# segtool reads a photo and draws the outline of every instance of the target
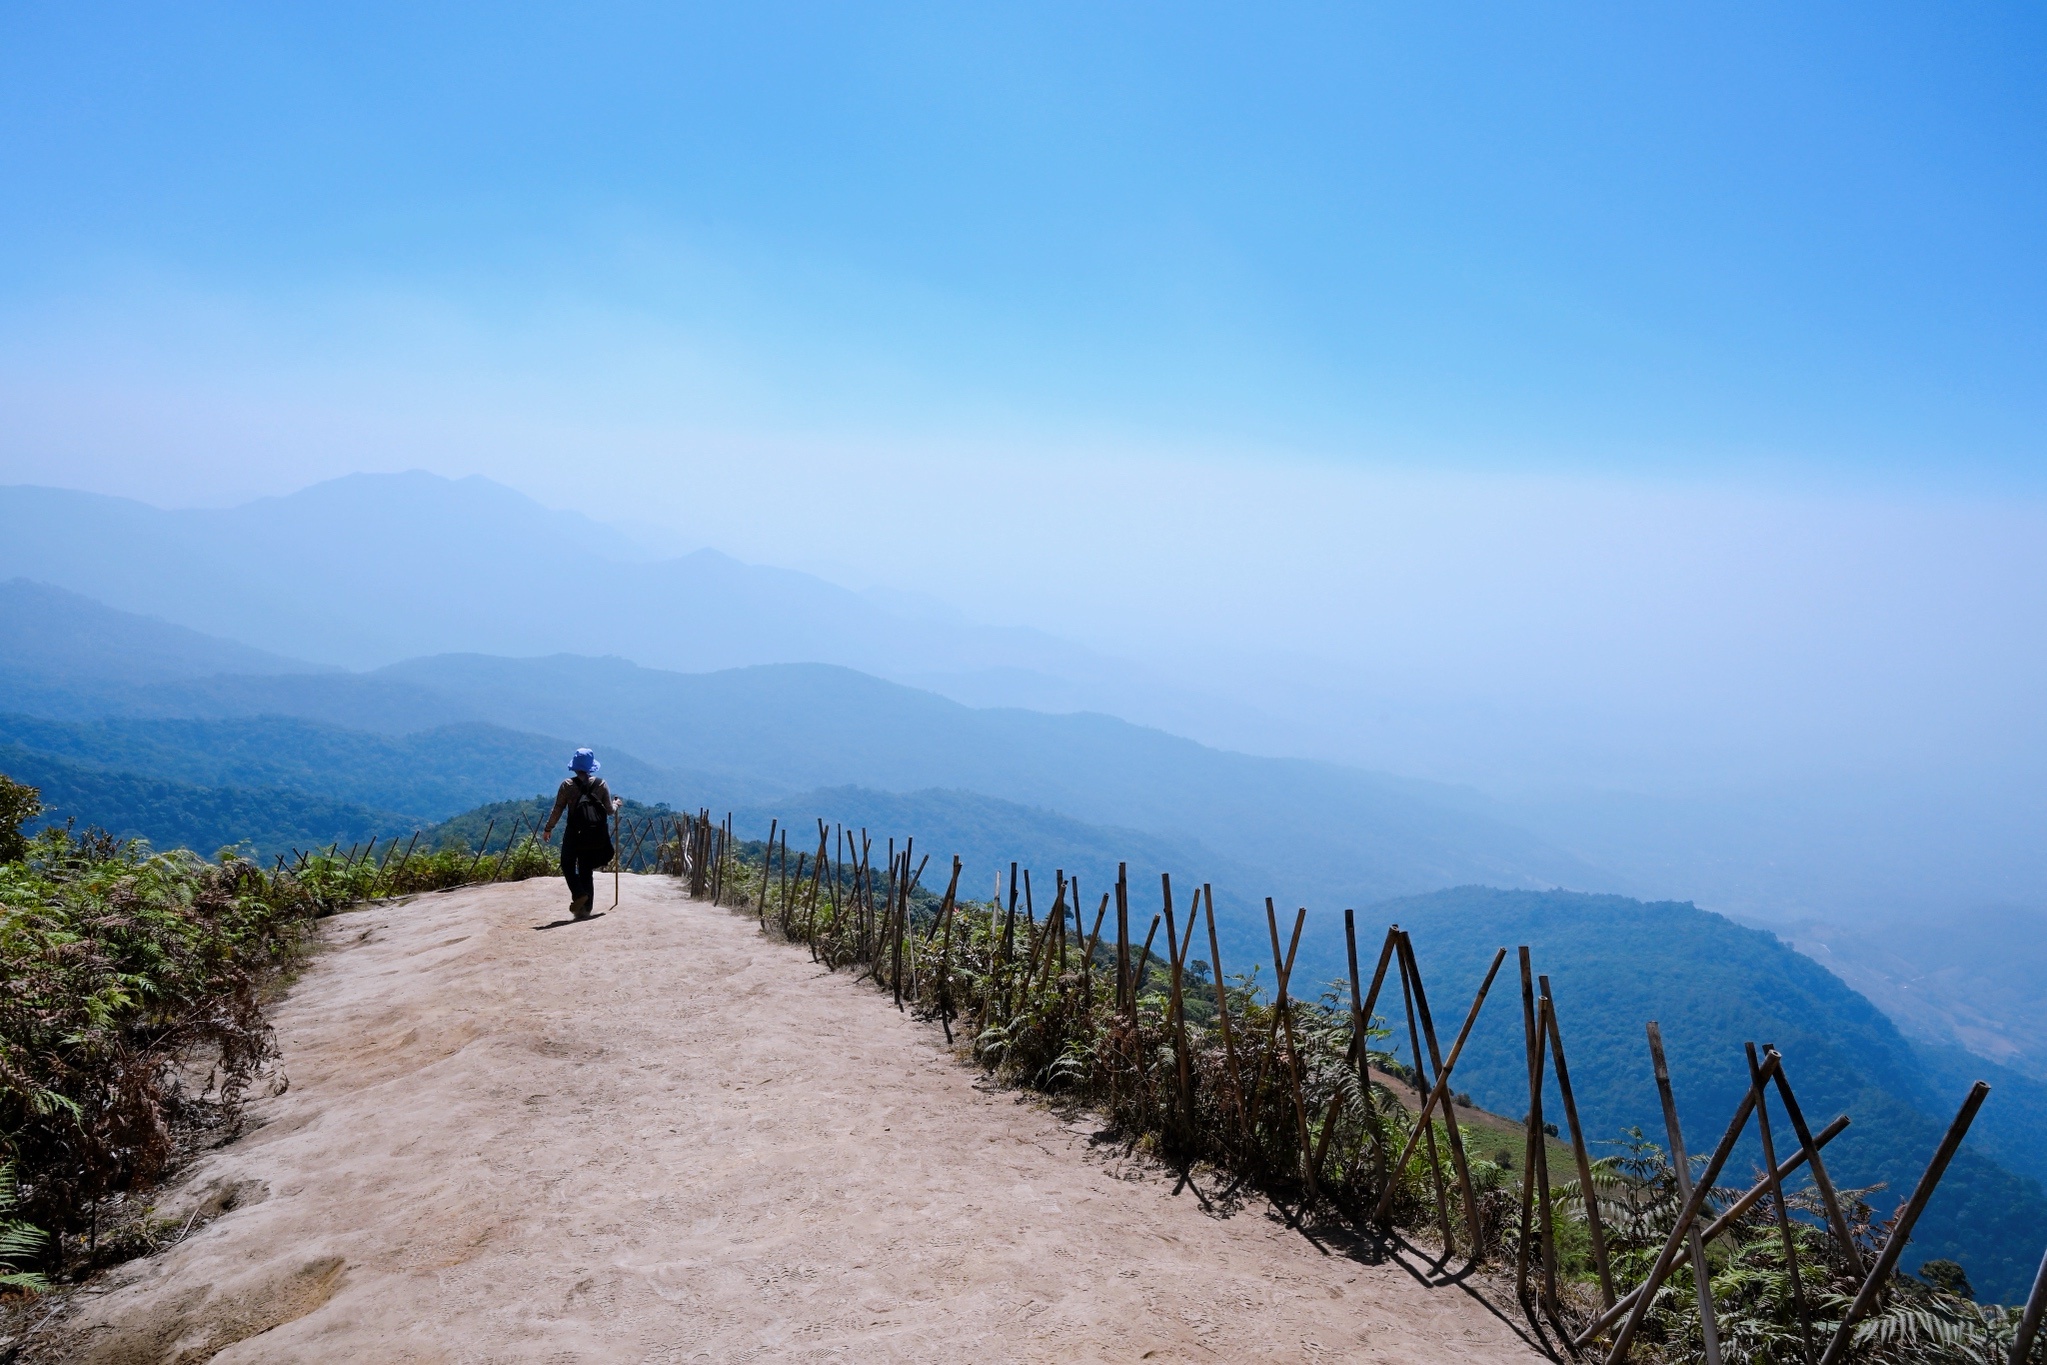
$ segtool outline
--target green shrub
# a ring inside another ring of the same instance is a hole
[[[20,1204],[31,1219],[46,1227],[69,1229],[106,1194],[155,1177],[174,1153],[173,1125],[184,1118],[232,1123],[243,1089],[272,1046],[257,992],[264,975],[296,959],[318,905],[305,886],[235,859],[212,865],[187,852],[153,854],[144,846],[50,829],[28,842],[24,857],[0,866],[0,1153],[20,1173]],[[215,1074],[205,1093],[189,1095],[173,1079],[174,1063],[195,1057]]]
[[[17,861],[26,856],[27,842],[21,827],[43,810],[38,789],[12,780],[0,774],[0,863]]]
[[[33,1224],[65,1233],[92,1226],[98,1203],[115,1192],[148,1185],[175,1159],[180,1131],[209,1128],[233,1132],[247,1087],[272,1051],[271,1031],[261,1003],[265,983],[300,960],[315,919],[366,899],[553,873],[555,854],[530,838],[484,858],[462,848],[373,860],[318,854],[268,872],[227,848],[214,863],[185,850],[163,853],[100,833],[45,828],[0,864],[0,1162],[20,1178],[2,1191]],[[50,1246],[27,1225],[0,1220],[0,1271],[14,1273]],[[10,811],[33,811],[34,790],[9,783]],[[197,1094],[179,1082],[180,1075],[211,1075]]]

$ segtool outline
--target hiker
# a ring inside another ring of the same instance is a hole
[[[579,748],[570,760],[571,776],[560,784],[552,807],[539,836],[542,843],[548,842],[557,820],[567,811],[560,861],[562,872],[572,894],[571,913],[578,920],[590,918],[594,897],[594,872],[612,860],[614,852],[610,834],[610,820],[621,804],[598,775],[601,765],[590,748]]]

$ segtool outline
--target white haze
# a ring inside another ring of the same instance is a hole
[[[1636,450],[1623,476],[1603,452],[1443,449],[1321,425],[1196,430],[1074,416],[1053,427],[1010,404],[936,396],[879,356],[762,357],[732,334],[702,335],[572,303],[509,319],[362,290],[287,317],[129,281],[119,309],[68,303],[40,317],[17,314],[0,368],[0,478],[138,496],[165,505],[228,504],[355,470],[419,468],[496,478],[551,504],[631,527],[634,542],[713,548],[990,623],[1032,626],[1138,662],[1215,705],[1173,712],[1197,737],[1237,748],[1323,757],[1472,787],[1629,878],[1628,887],[1770,916],[2040,901],[2047,882],[2037,839],[2047,761],[2047,510],[2034,494],[1808,472],[1792,480],[1723,450],[1710,478],[1695,451]],[[563,645],[630,654],[598,615]],[[554,548],[534,546],[534,573],[549,573]]]

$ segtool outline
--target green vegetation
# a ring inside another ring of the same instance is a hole
[[[42,1289],[47,1282],[40,1273],[22,1268],[39,1263],[48,1244],[48,1235],[28,1222],[11,1217],[18,1205],[17,1188],[12,1164],[0,1165],[0,1288],[24,1290]]]
[[[1792,1216],[1789,1255],[1774,1203],[1766,1196],[1737,1216],[1707,1246],[1707,1270],[1723,1359],[1760,1365],[1791,1365],[1811,1359],[1831,1340],[1862,1284],[1863,1272],[1822,1229],[1823,1210],[1814,1194],[1787,1188],[1786,1208]],[[1904,1365],[2005,1365],[2020,1316],[2018,1309],[1978,1304],[1958,1264],[1938,1259],[1925,1265],[1922,1278],[1894,1275],[1878,1308],[1853,1329],[1850,1361]],[[1675,1172],[1664,1149],[1634,1130],[1622,1139],[1622,1151],[1595,1164],[1592,1196],[1600,1212],[1618,1293],[1624,1294],[1644,1279],[1682,1212]],[[1582,1189],[1573,1179],[1560,1187],[1565,1213],[1558,1219],[1560,1315],[1574,1331],[1597,1317],[1602,1306],[1589,1254]],[[1694,1271],[1688,1263],[1671,1276],[1652,1299],[1640,1340],[1664,1359],[1695,1360],[1704,1354]],[[1845,1192],[1848,1219],[1862,1265],[1873,1262],[1888,1231],[1858,1192]],[[1726,1209],[1743,1191],[1719,1189],[1712,1207]],[[1803,1320],[1791,1284],[1794,1263],[1805,1309]],[[2030,1359],[2044,1359],[2038,1345]]]
[[[1263,953],[1263,922],[1247,892],[1279,891],[1283,905],[1316,903],[1302,951],[1305,976],[1320,982],[1342,971],[1333,908],[1460,877],[1496,884],[1596,884],[1600,875],[1502,825],[1470,794],[1327,767],[1235,756],[1105,718],[972,709],[843,669],[798,664],[688,675],[636,667],[620,659],[439,657],[361,675],[313,673],[53,590],[15,583],[0,601],[20,628],[0,638],[0,685],[13,709],[98,718],[70,728],[0,719],[0,738],[36,754],[0,758],[0,768],[57,758],[218,791],[263,784],[354,804],[360,811],[288,807],[282,795],[246,793],[249,803],[116,787],[105,801],[70,770],[37,777],[64,817],[203,850],[245,837],[260,854],[360,840],[551,782],[561,758],[513,732],[574,730],[597,738],[619,789],[672,800],[682,793],[747,806],[746,828],[814,811],[875,827],[911,828],[969,859],[975,890],[986,890],[988,865],[1023,849],[1100,887],[1117,857],[1131,861],[1133,885],[1154,886],[1156,870],[1197,868],[1215,884],[1224,948],[1233,960]],[[1468,982],[1497,943],[1550,944],[1570,1041],[1603,1076],[1597,1131],[1661,1127],[1644,1075],[1640,1023],[1657,1015],[1674,1038],[1680,1102],[1693,1123],[1711,1126],[1730,1095],[1728,1058],[1744,1037],[1776,1041],[1826,1078],[1829,1107],[1857,1112],[1843,1155],[1863,1182],[1903,1186],[1926,1134],[1942,1124],[1974,1071],[1998,1085],[1961,1164],[1918,1234],[1928,1256],[1962,1260],[1986,1292],[2014,1295],[2030,1273],[2034,1197],[1980,1162],[2047,1179],[2047,1086],[2027,1086],[1970,1058],[1913,1052],[1862,998],[1729,922],[1684,908],[1566,899],[1548,920],[1480,894],[1449,892],[1450,902],[1414,902],[1422,954]],[[2025,953],[2005,952],[1987,979],[2002,1010],[2027,984]],[[1502,1105],[1515,1090],[1511,1061],[1471,1084]],[[1581,910],[1598,924],[1637,922],[1604,950],[1605,929],[1572,930]],[[614,742],[665,766],[638,780]],[[1894,1115],[1912,1128],[1909,1142],[1878,1129]],[[1953,945],[1921,940],[1936,962]],[[1017,806],[964,791],[1014,794]],[[53,799],[73,781],[78,800]]]
[[[274,1051],[263,1003],[265,988],[300,961],[314,920],[361,900],[557,872],[553,853],[527,839],[480,854],[459,844],[308,854],[274,870],[225,851],[216,863],[184,850],[163,853],[104,832],[51,827],[23,839],[19,825],[38,810],[36,789],[0,777],[0,847],[18,855],[0,860],[0,1171],[0,1269],[19,1287],[67,1259],[66,1234],[81,1234],[85,1265],[149,1248],[158,1229],[129,1226],[115,1244],[103,1244],[99,1213],[110,1199],[152,1183],[188,1145],[233,1135],[246,1092]]]
[[[36,1225],[61,1231],[90,1226],[101,1199],[159,1174],[174,1154],[176,1126],[231,1126],[245,1088],[272,1047],[260,1003],[261,983],[296,960],[319,901],[310,887],[292,878],[267,878],[254,865],[231,858],[215,866],[185,852],[159,854],[108,837],[48,829],[31,841],[24,858],[0,865],[0,1090],[0,1157],[18,1173],[20,1208]],[[213,1077],[196,1093],[178,1076],[180,1059],[192,1059]]]
[[[1465,1107],[1457,1136],[1470,1158],[1470,1206],[1447,1161],[1451,1132],[1439,1122],[1400,1170],[1387,1169],[1413,1127],[1400,1098],[1348,1062],[1348,990],[1309,989],[1308,947],[1284,1009],[1273,998],[1269,954],[1246,951],[1241,914],[1221,916],[1229,1014],[1236,1056],[1223,1042],[1204,923],[1175,993],[1164,927],[1147,959],[1133,942],[1134,1003],[1116,1001],[1112,912],[1091,960],[1080,940],[1108,883],[1089,887],[1083,921],[956,896],[922,882],[904,895],[840,845],[822,876],[799,846],[787,867],[754,842],[720,860],[720,900],[747,908],[833,966],[857,969],[947,1028],[1004,1079],[1096,1107],[1165,1160],[1226,1169],[1323,1219],[1361,1224],[1390,1183],[1394,1223],[1425,1239],[1445,1240],[1433,1193],[1441,1170],[1452,1247],[1503,1261],[1517,1253],[1522,1125]],[[364,899],[556,872],[554,850],[532,840],[548,797],[486,804],[416,833],[388,828],[266,865],[225,854],[218,865],[98,834],[43,829],[0,872],[0,970],[10,1006],[0,1028],[0,1158],[20,1173],[21,1213],[0,1237],[0,1272],[26,1274],[57,1264],[64,1241],[35,1242],[34,1226],[90,1239],[102,1200],[158,1177],[182,1134],[232,1132],[241,1096],[268,1055],[260,986],[294,963],[313,918]],[[1939,1093],[1914,1071],[1911,1049],[1865,1000],[1774,939],[1689,907],[1574,895],[1466,889],[1380,907],[1366,922],[1397,919],[1414,935],[1442,1028],[1451,1028],[1493,947],[1530,942],[1555,985],[1580,1108],[1592,1134],[1637,1132],[1597,1168],[1593,1196],[1615,1229],[1616,1273],[1639,1278],[1675,1211],[1668,1163],[1639,1132],[1662,1130],[1639,1033],[1646,1018],[1661,1020],[1695,1147],[1710,1141],[1746,1080],[1729,1066],[1746,1038],[1778,1044],[1815,1120],[1846,1110],[1856,1122],[1828,1153],[1838,1179],[1905,1190],[1937,1138]],[[2038,1257],[2040,1191],[1966,1147],[1913,1240],[1920,1277],[1902,1276],[1860,1335],[1862,1360],[1976,1359],[2010,1331],[2009,1316],[1970,1297],[2016,1298]],[[1708,1252],[1730,1360],[1792,1361],[1802,1341],[1768,1201],[1738,1219]],[[1526,1105],[1517,1012],[1497,998],[1482,1018],[1456,1079],[1485,1108],[1511,1116]],[[1553,1228],[1563,1312],[1582,1323],[1597,1306],[1582,1201],[1565,1150],[1551,1142],[1547,1160],[1562,1203]],[[693,852],[666,807],[628,804],[622,852],[688,875]],[[1796,1235],[1817,1331],[1844,1310],[1852,1275],[1809,1222]],[[1682,1359],[1698,1330],[1686,1271],[1659,1292],[1648,1326],[1651,1347]],[[849,790],[845,801],[957,803],[952,820],[993,848],[1016,808],[941,792],[894,799]],[[1410,1075],[1405,1046],[1379,1019],[1369,1037],[1373,1066],[1395,1077]],[[1085,862],[1101,833],[1036,812]],[[0,807],[32,820],[36,792],[0,779]],[[1302,1116],[1322,1164],[1312,1193],[1301,1175]],[[1874,1189],[1852,1205],[1865,1238],[1881,1236]],[[196,1050],[216,1080],[195,1094],[178,1085]],[[1151,912],[1131,906],[1132,936],[1140,942]]]
[[[39,790],[0,775],[0,863],[17,861],[26,856],[27,846],[24,826],[42,812]]]
[[[1366,1073],[1352,1056],[1349,985],[1274,991],[1268,960],[1234,959],[1218,1004],[1206,915],[1161,928],[1132,906],[1127,990],[1120,989],[1114,908],[1090,948],[1100,890],[1075,918],[1068,888],[1052,887],[1053,907],[960,896],[837,842],[817,869],[814,850],[731,844],[663,806],[624,809],[620,852],[673,873],[933,1020],[1002,1080],[1104,1112],[1129,1140],[1182,1167],[1259,1184],[1327,1232],[1370,1227],[1383,1192],[1395,1228],[1468,1257],[1512,1265],[1524,1241],[1539,1268],[1542,1238],[1519,1223],[1526,1127],[1471,1104],[1514,1114],[1520,1019],[1492,1004],[1457,1075],[1461,1125],[1417,1134],[1402,1086],[1413,1071],[1397,1039],[1398,995],[1382,998],[1365,1036]],[[549,797],[483,805],[415,834],[296,855],[269,869],[224,850],[217,864],[96,833],[43,828],[0,868],[0,1162],[21,1174],[17,1192],[0,1178],[0,1274],[24,1288],[67,1259],[90,1265],[155,1244],[147,1225],[94,1250],[102,1202],[159,1177],[183,1144],[229,1137],[271,1051],[263,987],[301,960],[311,922],[360,900],[556,872],[554,849],[531,839]],[[1867,1003],[1772,940],[1684,907],[1648,907],[1616,898],[1470,891],[1403,903],[1395,913],[1417,939],[1441,1030],[1460,1022],[1472,961],[1504,942],[1531,941],[1556,982],[1580,1109],[1595,1131],[1624,1134],[1585,1192],[1554,1135],[1545,1146],[1559,1209],[1550,1227],[1560,1321],[1577,1331],[1600,1311],[1585,1199],[1601,1211],[1620,1291],[1643,1279],[1679,1210],[1674,1175],[1659,1145],[1615,1120],[1647,1085],[1629,1039],[1644,1017],[1660,1017],[1690,1111],[1710,1111],[1721,1076],[1708,1064],[1732,1024],[1770,1033],[1815,1111],[1830,1111],[1846,1084],[1857,1129],[1912,1143],[1905,1101],[1840,1065],[1888,1038]],[[1999,1359],[2017,1314],[1972,1302],[1981,1269],[1942,1256],[1922,1226],[1920,1276],[1899,1275],[1856,1337],[1855,1361],[1890,1364]],[[1806,1352],[1774,1208],[1760,1198],[1706,1248],[1716,1317],[1729,1361],[1790,1365]],[[1813,1331],[1824,1340],[1856,1292],[1857,1272],[1819,1226],[1812,1194],[1792,1192],[1793,1248]],[[1638,1360],[1698,1359],[1700,1334],[1690,1269],[1681,1269],[1652,1299]],[[1847,1197],[1865,1255],[1886,1235],[1866,1188]],[[19,822],[36,817],[37,791],[0,779],[0,804]],[[1846,1135],[1827,1153],[1838,1176],[1856,1166]],[[1454,1143],[1468,1156],[1468,1183],[1455,1174]],[[1718,1117],[1696,1117],[1702,1147]]]
[[[290,790],[204,787],[93,767],[0,743],[0,768],[35,784],[42,794],[43,820],[105,829],[124,839],[141,839],[157,847],[218,848],[234,844],[255,858],[266,858],[289,849],[357,842],[417,828],[418,822],[400,815]]]

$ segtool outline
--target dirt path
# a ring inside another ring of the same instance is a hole
[[[554,882],[469,890],[336,917],[323,928],[329,944],[277,1014],[289,1090],[253,1105],[253,1132],[198,1164],[165,1210],[229,1208],[168,1252],[114,1272],[65,1326],[67,1358],[89,1361],[725,1361],[754,1359],[1531,1361],[1536,1358],[1505,1322],[1460,1290],[1423,1288],[1405,1269],[1326,1255],[1256,1204],[1218,1219],[1153,1171],[1091,1144],[1091,1129],[985,1085],[944,1051],[936,1034],[727,912],[688,902],[667,879],[628,878],[621,908],[588,923],[549,928],[563,896]]]

